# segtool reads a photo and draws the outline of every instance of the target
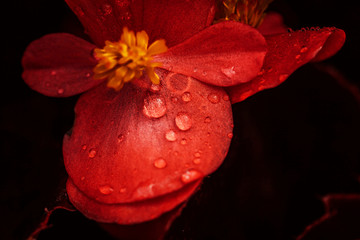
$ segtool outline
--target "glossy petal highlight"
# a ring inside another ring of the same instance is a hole
[[[293,73],[296,69],[309,62],[318,58],[322,59],[327,56],[330,56],[340,49],[345,39],[345,35],[342,30],[334,28],[325,28],[317,30],[302,30],[294,32],[275,35],[266,36],[266,40],[268,45],[268,52],[265,59],[263,69],[253,81],[228,88],[226,88],[231,98],[232,103],[240,102],[262,90],[275,87],[285,81],[291,73]]]
[[[221,86],[232,86],[249,81],[254,78],[261,69],[266,52],[266,43],[264,37],[255,29],[247,25],[241,23],[230,21],[219,23],[208,28],[197,34],[186,41],[170,49],[165,53],[157,56],[153,59],[162,63],[161,68],[193,77],[201,81],[212,85]]]
[[[95,46],[86,41],[72,35],[63,33],[57,34],[50,34],[32,42],[28,47],[25,52],[22,60],[22,64],[24,69],[23,76],[24,81],[34,90],[48,96],[57,97],[67,97],[81,93],[97,85],[102,81],[92,79],[93,74],[92,69],[97,63],[92,55],[92,51]]]

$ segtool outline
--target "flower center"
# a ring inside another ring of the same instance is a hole
[[[224,20],[233,20],[241,22],[249,25],[253,27],[257,27],[261,24],[263,19],[265,15],[264,13],[268,6],[273,0],[224,0],[223,3],[225,17],[224,15]]]
[[[137,32],[136,35],[133,31],[129,31],[126,27],[123,30],[120,41],[117,42],[105,41],[105,45],[103,49],[95,48],[94,53],[96,59],[98,59],[98,63],[93,70],[94,72],[94,79],[102,79],[107,78],[108,80],[107,86],[116,90],[120,90],[125,83],[137,78],[141,77],[144,71],[145,70],[152,83],[157,84],[160,82],[159,77],[154,71],[155,67],[161,66],[161,63],[153,62],[153,56],[167,51],[167,47],[164,39],[157,40],[148,47],[149,37],[145,31]]]

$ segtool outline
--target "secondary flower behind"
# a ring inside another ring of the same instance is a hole
[[[345,37],[343,31],[332,28],[287,32],[278,15],[270,14],[263,19],[256,16],[261,23],[258,29],[243,23],[234,21],[221,21],[213,25],[215,12],[215,2],[210,0],[188,1],[169,0],[129,1],[110,1],[66,0],[68,4],[79,18],[94,43],[90,43],[71,35],[62,33],[48,35],[30,44],[23,57],[24,80],[33,89],[49,96],[60,97],[70,96],[84,92],[75,106],[76,117],[71,135],[65,135],[63,144],[64,162],[69,175],[67,189],[70,201],[86,216],[100,222],[127,224],[138,223],[154,219],[171,210],[188,199],[200,184],[204,176],[211,174],[221,165],[229,149],[233,126],[231,104],[241,101],[261,90],[277,86],[299,67],[307,62],[321,60],[331,56],[342,47]]]

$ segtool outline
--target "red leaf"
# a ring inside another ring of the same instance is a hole
[[[231,86],[251,80],[256,76],[262,66],[266,51],[266,43],[264,37],[255,29],[247,25],[236,22],[228,21],[219,23],[208,28],[199,33],[182,43],[170,49],[165,53],[156,57],[156,61],[163,63],[162,68],[193,77],[203,82],[218,86]]]
[[[334,53],[340,49],[341,45],[344,41],[345,35],[342,30],[334,28],[325,28],[318,30],[304,30],[288,33],[266,36],[266,40],[268,45],[268,52],[265,58],[263,69],[256,78],[249,82],[228,88],[227,90],[231,98],[232,103],[240,102],[262,90],[275,87],[286,80],[289,75],[301,66],[313,60],[321,59]],[[321,52],[323,48],[326,52]],[[339,44],[334,44],[335,41]],[[319,53],[321,55],[317,57]]]
[[[185,76],[173,73],[159,72],[163,86],[160,90],[155,89],[148,91],[149,87],[140,85],[150,82],[142,79],[125,85],[121,92],[116,92],[104,86],[98,87],[81,96],[75,108],[76,118],[71,137],[65,137],[63,146],[65,166],[70,177],[78,189],[89,198],[101,203],[112,204],[128,203],[150,199],[179,190],[196,180],[215,171],[220,165],[225,157],[231,140],[232,124],[231,104],[227,95],[221,88],[212,87]]]
[[[157,39],[162,38],[166,40],[168,46],[172,46],[183,41],[211,24],[214,16],[214,0],[208,0],[187,1],[169,0],[136,0],[132,1],[126,0],[101,0],[97,1],[79,0],[65,0],[77,16],[96,45],[102,48],[105,40],[118,41],[122,32],[123,27],[127,26],[131,30],[139,31],[144,30],[149,34],[151,42]]]
[[[50,34],[32,42],[28,47],[25,52],[22,60],[22,64],[24,69],[23,76],[24,81],[33,89],[47,96],[60,97],[67,97],[81,93],[101,83],[101,81],[95,81],[92,77],[93,73],[92,68],[96,65],[96,61],[92,56],[92,50],[95,46],[81,39],[69,34],[61,33],[57,34]]]

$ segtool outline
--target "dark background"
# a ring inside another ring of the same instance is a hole
[[[174,223],[166,238],[171,239],[295,239],[306,227],[325,213],[321,197],[333,193],[360,193],[359,175],[360,169],[360,96],[355,94],[360,84],[359,73],[360,9],[358,1],[341,1],[309,0],[295,1],[275,0],[269,7],[283,14],[286,24],[292,28],[334,26],[346,30],[347,40],[344,47],[336,56],[322,64],[303,66],[283,84],[277,88],[262,92],[234,106],[234,138],[227,158],[219,170],[206,179],[201,189],[189,202],[182,215]],[[52,200],[64,175],[61,148],[63,134],[71,128],[74,119],[73,108],[78,97],[59,99],[46,97],[29,89],[21,78],[21,58],[26,46],[32,41],[48,33],[68,32],[83,36],[81,26],[63,0],[17,0],[2,3],[1,25],[1,120],[1,174],[0,239],[24,239],[35,227],[48,203]],[[86,219],[80,214],[61,211],[52,217],[53,228],[42,233],[38,239],[104,239],[108,236],[93,222]],[[307,239],[353,239],[360,238],[359,230],[336,225],[326,226],[322,228],[323,237]],[[360,223],[355,214],[345,214],[342,223]],[[341,78],[328,75],[327,66],[336,67],[341,74]],[[359,204],[349,210],[354,213],[359,210]]]

